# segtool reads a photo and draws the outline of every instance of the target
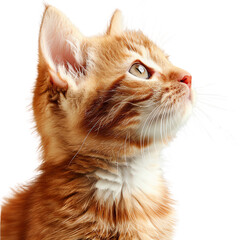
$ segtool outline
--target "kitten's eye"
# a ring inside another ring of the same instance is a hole
[[[140,63],[134,63],[129,70],[130,73],[137,77],[144,79],[149,79],[150,77],[150,75],[146,68]]]

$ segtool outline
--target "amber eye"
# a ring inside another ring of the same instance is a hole
[[[134,63],[129,70],[129,74],[130,73],[137,77],[144,79],[149,79],[150,77],[150,75],[146,68],[140,63]]]

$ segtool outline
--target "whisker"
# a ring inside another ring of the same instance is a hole
[[[200,95],[206,97],[204,96],[212,98],[216,98],[220,100],[226,100],[227,98],[227,96],[222,95],[218,94],[220,95],[216,94],[208,93],[202,93],[198,91],[196,91],[197,95]]]
[[[227,111],[230,110],[221,106],[218,106],[208,102],[206,102],[203,100],[198,99],[198,103],[200,103],[208,106],[209,107],[216,108],[222,110]]]
[[[157,124],[159,121],[160,116],[158,110],[157,108],[156,113],[157,116],[154,129],[154,147],[155,151],[157,151],[156,144],[156,134],[157,130],[156,132],[157,126],[159,124]]]
[[[195,116],[197,120],[199,125],[208,136],[212,139],[214,138],[212,136],[206,127],[204,126],[202,120],[201,122],[198,116],[199,113],[201,113],[201,112],[197,112],[198,109],[195,108],[193,112],[193,116]]]
[[[158,109],[162,106],[158,106],[160,107],[156,108],[151,119],[149,123],[148,129],[150,130],[152,126],[154,123],[154,121],[156,126],[156,117],[158,113]],[[148,144],[149,146],[150,139],[150,135],[148,132]],[[154,136],[153,140],[154,138],[154,148],[155,146],[155,130],[153,134],[154,134],[153,138]],[[148,147],[148,154],[150,157],[150,150]],[[146,130],[146,134],[147,132],[149,130]]]
[[[81,145],[78,150],[72,158],[69,163],[68,166],[70,166],[72,162],[79,153],[81,150],[86,140],[91,132],[97,124],[101,118],[93,125],[93,126],[88,132]]]
[[[143,152],[145,140],[144,138],[145,134],[144,130],[145,128],[146,123],[147,123],[149,118],[151,118],[151,115],[155,110],[156,109],[159,107],[157,105],[150,113],[147,118],[146,118],[141,130],[140,139],[141,153],[143,157]]]
[[[166,133],[165,134],[164,122],[163,124],[165,115],[166,107],[165,105],[164,110],[162,114],[161,121],[161,126],[160,124],[161,128],[160,126],[161,134],[161,138],[162,144],[164,144],[163,140],[164,140]]]

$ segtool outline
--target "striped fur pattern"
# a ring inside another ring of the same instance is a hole
[[[1,232],[3,240],[51,240],[55,239],[68,240],[151,240],[155,239],[168,240],[172,239],[174,220],[174,213],[168,191],[161,172],[161,149],[172,139],[188,117],[192,106],[192,94],[187,85],[179,81],[187,72],[173,65],[163,51],[159,48],[140,31],[123,30],[121,13],[117,9],[105,34],[89,38],[83,36],[61,12],[51,6],[47,6],[43,16],[39,40],[39,55],[38,76],[34,92],[33,105],[36,128],[40,135],[43,160],[39,170],[39,175],[28,185],[17,191],[14,197],[7,200],[2,209],[2,223]],[[146,67],[151,75],[150,79],[142,79],[131,74],[128,70],[134,62],[140,62]]]

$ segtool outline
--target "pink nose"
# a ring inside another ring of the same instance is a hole
[[[191,88],[192,76],[190,75],[186,75],[180,80],[179,81],[184,83],[187,84],[188,87]]]

